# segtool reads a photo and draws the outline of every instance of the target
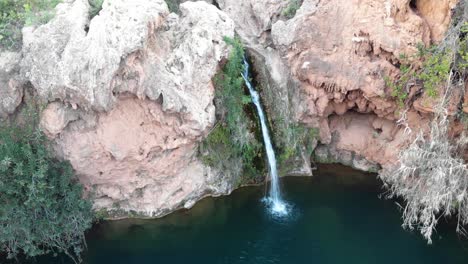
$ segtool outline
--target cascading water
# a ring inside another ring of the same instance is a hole
[[[272,212],[277,215],[285,215],[288,213],[287,204],[282,200],[281,195],[279,183],[279,177],[277,171],[277,166],[276,159],[273,147],[271,141],[267,125],[266,124],[265,117],[259,98],[259,94],[254,88],[252,84],[249,79],[249,64],[244,56],[243,60],[244,66],[244,71],[242,76],[249,91],[253,102],[255,104],[259,117],[261,123],[261,127],[264,143],[266,150],[269,165],[270,177],[270,189],[268,197],[265,197],[265,200],[269,206]]]

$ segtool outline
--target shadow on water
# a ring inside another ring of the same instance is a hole
[[[307,263],[332,264],[337,263],[363,264],[367,263],[392,264],[426,264],[435,263],[462,264],[468,263],[468,240],[458,238],[449,223],[442,223],[432,245],[427,245],[418,233],[405,231],[401,227],[400,213],[394,202],[379,199],[378,195],[382,193],[381,185],[374,174],[362,173],[342,166],[322,164],[314,177],[290,177],[282,179],[284,197],[294,205],[292,217],[285,219],[273,219],[260,201],[263,196],[263,186],[241,188],[226,197],[204,199],[191,209],[179,211],[161,219],[149,220],[126,220],[100,223],[87,234],[88,250],[84,258],[87,264],[109,263],[116,264],[175,263]],[[72,263],[65,258],[61,257],[53,259],[44,257],[27,263]]]

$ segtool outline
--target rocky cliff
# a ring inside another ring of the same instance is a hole
[[[57,6],[55,18],[44,26],[23,28],[23,48],[19,53],[5,52],[0,55],[0,116],[12,115],[21,103],[24,90],[28,88],[46,105],[41,117],[41,128],[53,141],[58,155],[71,162],[88,195],[94,199],[94,208],[112,211],[115,216],[133,214],[157,217],[183,207],[188,208],[204,196],[230,193],[240,180],[203,164],[197,154],[198,145],[216,124],[213,79],[230,52],[222,37],[238,35],[244,43],[254,63],[256,77],[278,146],[298,145],[299,152],[282,162],[291,165],[285,174],[311,175],[310,157],[305,148],[315,149],[315,160],[340,162],[364,170],[376,170],[396,163],[398,154],[409,142],[408,130],[424,130],[430,120],[433,104],[416,100],[404,108],[399,107],[383,77],[397,79],[402,54],[416,54],[418,44],[429,45],[442,39],[450,23],[456,0],[304,0],[293,17],[285,13],[292,1],[276,0],[218,0],[212,4],[205,2],[183,2],[178,14],[170,13],[164,0],[105,1],[101,12],[93,18],[89,17],[90,7],[87,0],[69,0]],[[301,146],[292,130],[298,127],[317,130],[319,134],[306,134],[308,146]],[[468,114],[467,90],[463,111]]]
[[[19,69],[12,66],[19,61],[14,54],[5,54],[1,57],[8,62],[3,65],[1,82],[7,84],[1,92],[9,95],[2,102],[2,114],[12,113],[21,95],[14,78],[6,80],[3,75],[20,70],[23,82],[32,85],[39,98],[48,104],[42,114],[41,127],[55,143],[57,152],[65,159],[70,161],[87,192],[94,200],[95,209],[110,209],[115,213],[130,212],[147,216],[160,216],[182,207],[191,207],[195,201],[207,195],[217,195],[229,193],[235,187],[236,179],[224,178],[223,174],[205,166],[197,158],[197,143],[207,134],[214,124],[215,118],[213,78],[218,69],[218,64],[228,56],[228,49],[222,37],[234,35],[234,23],[227,15],[205,2],[187,2],[180,6],[180,15],[170,14],[165,1],[106,1],[99,15],[89,20],[89,5],[87,0],[75,0],[58,5],[56,17],[45,25],[34,28],[25,28],[22,55]]]
[[[320,144],[316,152],[316,158],[320,161],[336,161],[365,170],[376,170],[379,165],[386,167],[396,163],[399,151],[406,146],[411,138],[404,133],[410,129],[417,131],[426,127],[435,103],[425,103],[423,108],[420,99],[406,107],[400,107],[384,81],[385,77],[395,80],[399,75],[402,55],[409,56],[416,53],[419,45],[427,46],[437,43],[443,38],[458,0],[430,1],[405,0],[333,1],[304,0],[293,18],[287,19],[284,12],[288,3],[284,1],[265,0],[261,1],[245,0],[240,1],[220,0],[218,5],[236,21],[238,33],[257,57],[261,57],[266,64],[265,78],[276,85],[266,85],[263,94],[276,93],[267,105],[273,105],[289,103],[291,113],[286,115],[296,122],[320,129],[319,138]],[[288,93],[277,93],[282,90]],[[270,91],[272,86],[276,91]]]

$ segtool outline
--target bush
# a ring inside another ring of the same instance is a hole
[[[0,0],[0,49],[12,50],[16,50],[20,48],[22,44],[22,36],[21,31],[24,26],[34,25],[46,23],[52,18],[54,14],[53,9],[61,0]]]
[[[83,249],[84,233],[91,225],[93,216],[90,202],[81,198],[82,194],[82,187],[78,184],[73,176],[73,170],[69,163],[57,160],[49,149],[49,144],[44,134],[35,128],[34,115],[30,110],[25,115],[27,119],[26,125],[20,126],[13,124],[3,124],[0,128],[0,224],[0,251],[7,254],[7,258],[15,258],[18,254],[30,257],[52,253],[65,253],[76,262],[80,262],[80,254]]]
[[[422,85],[425,92],[430,98],[436,98],[438,94],[438,88],[446,83],[450,75],[452,64],[452,53],[449,51],[439,49],[435,46],[427,48],[422,44],[418,44],[418,52],[416,55],[409,57],[405,54],[400,54],[400,74],[397,80],[393,81],[387,76],[384,76],[385,83],[387,87],[391,88],[391,96],[395,98],[399,107],[404,108],[411,87],[418,84]],[[422,67],[417,64],[412,64],[411,61],[422,61]]]

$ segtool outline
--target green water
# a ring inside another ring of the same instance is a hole
[[[366,263],[411,264],[468,264],[468,241],[457,237],[454,233],[454,227],[448,223],[442,224],[434,240],[434,244],[430,246],[417,234],[402,230],[400,215],[395,202],[378,199],[378,195],[383,193],[374,175],[360,173],[338,166],[327,166],[320,169],[319,176],[311,178],[282,178],[282,187],[285,199],[294,205],[293,214],[289,219],[275,219],[268,214],[260,200],[264,194],[264,186],[243,188],[226,197],[205,199],[190,210],[184,210],[156,220],[128,220],[102,223],[94,228],[87,236],[88,250],[84,258],[87,264],[124,264],[169,263],[173,264],[214,263],[273,263],[362,264]],[[40,258],[30,263],[72,263],[65,258]]]

